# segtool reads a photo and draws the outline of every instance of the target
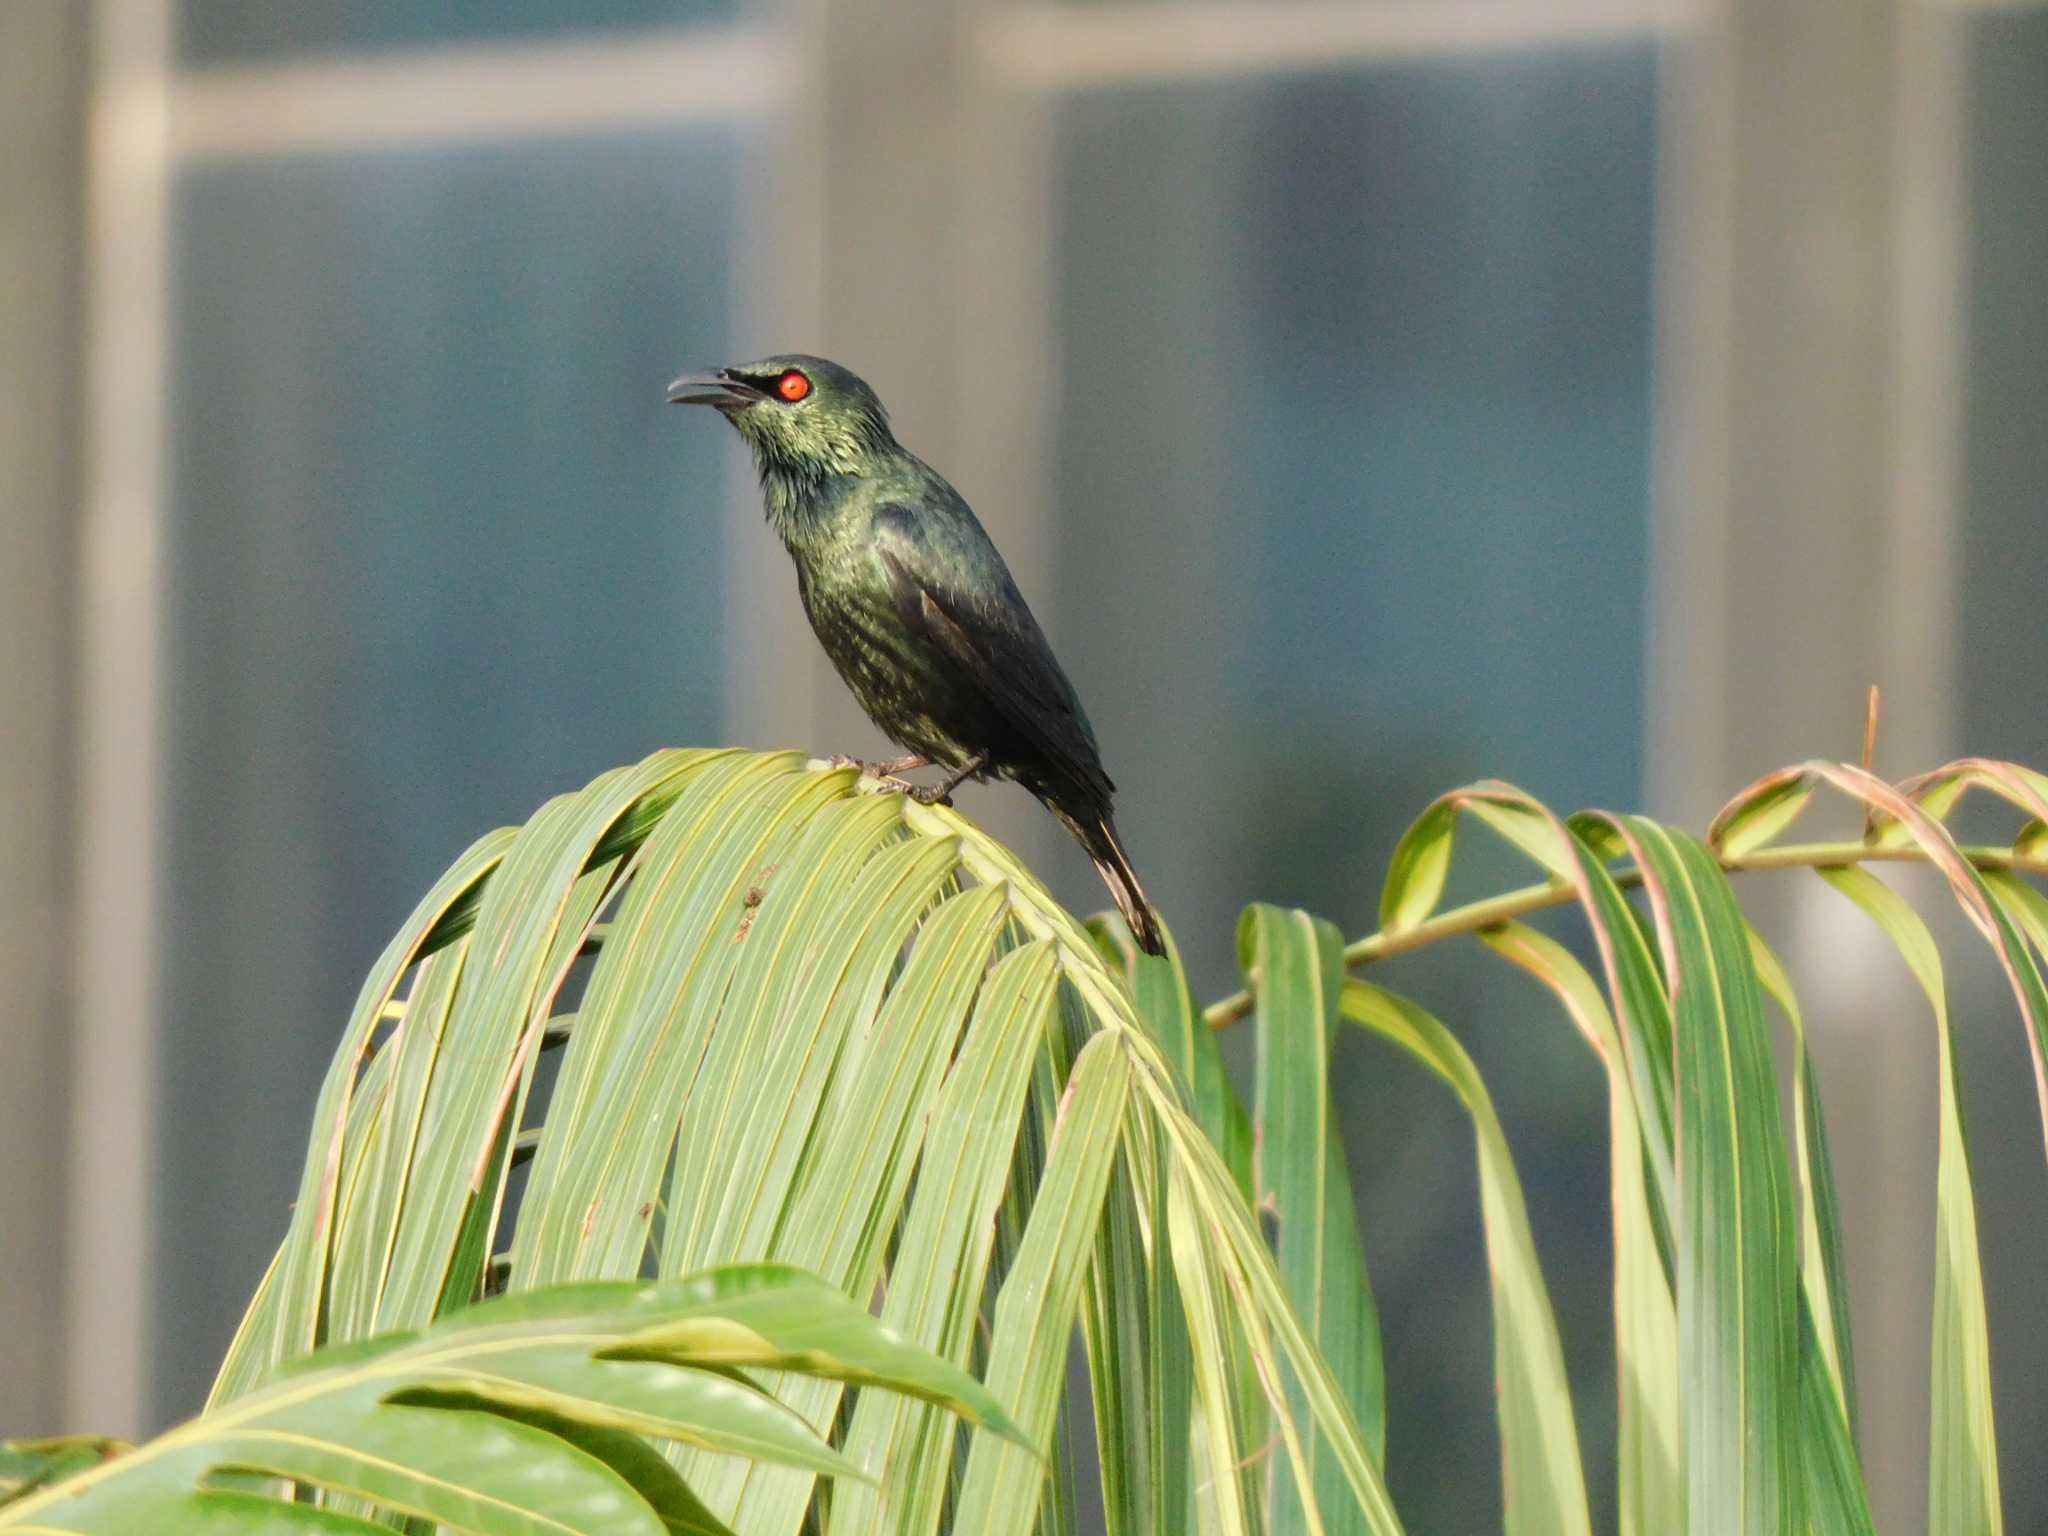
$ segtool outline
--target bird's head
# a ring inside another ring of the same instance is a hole
[[[685,374],[668,386],[670,403],[710,406],[719,411],[749,444],[763,474],[817,481],[833,474],[861,474],[878,454],[895,445],[883,407],[871,388],[852,372],[823,358],[789,353],[752,362]]]

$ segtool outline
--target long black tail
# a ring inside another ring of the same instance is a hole
[[[1150,955],[1163,956],[1167,950],[1155,915],[1119,839],[1111,818],[1107,812],[1089,822],[1068,821],[1100,872],[1141,949]]]

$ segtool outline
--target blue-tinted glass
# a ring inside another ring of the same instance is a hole
[[[2048,147],[2048,10],[1977,16],[1968,22],[1972,169],[1967,291],[1970,303],[1963,594],[1967,636],[1996,643],[1963,644],[1965,736],[1971,750],[2039,765],[2048,762],[2048,714],[2036,707],[2048,642],[2042,623],[2041,575],[2048,567],[2048,457],[2040,428],[2048,410]]]
[[[735,147],[723,132],[214,165],[190,171],[175,184],[169,564],[161,1173],[164,1204],[158,1410],[166,1418],[191,1410],[287,1217],[314,1091],[361,976],[415,899],[474,836],[657,746],[717,739],[722,648],[722,440],[680,429],[663,393],[679,364],[726,352]]]
[[[1143,86],[1078,96],[1063,108],[1059,154],[1062,405],[1057,452],[1064,534],[1055,620],[1121,786],[1126,839],[1214,993],[1225,985],[1235,909],[1252,897],[1309,904],[1356,934],[1371,929],[1386,857],[1403,827],[1436,793],[1485,776],[1509,777],[1561,807],[1638,804],[1642,789],[1655,57],[1634,46],[1412,63],[1258,81]],[[1391,1474],[1403,1516],[1419,1531],[1499,1527],[1486,1282],[1467,1134],[1433,1086],[1391,1055],[1359,1049],[1338,1067],[1390,1348]],[[1611,1361],[1600,1075],[1558,1016],[1525,981],[1461,953],[1394,972],[1466,1035],[1497,1088],[1527,1183],[1584,1409],[1595,1510],[1609,1500]]]
[[[1964,507],[1957,661],[1959,743],[1970,752],[2048,767],[2048,711],[2041,706],[2048,651],[2043,595],[2048,552],[2048,282],[2048,8],[1971,12],[1964,21],[1970,170],[1965,290],[1968,306],[1963,454]],[[2048,1530],[2048,1468],[2030,1449],[2048,1442],[2048,1402],[2038,1385],[2048,1372],[2048,1320],[2038,1303],[2038,1278],[2048,1267],[2048,1230],[2039,1219],[2043,1192],[2035,1094],[2009,992],[1993,968],[1974,965],[1960,971],[1952,1011],[1958,1022],[1984,1246],[1986,1298],[1997,1353],[1993,1376],[2007,1530]],[[2009,837],[2014,822],[2001,815],[1981,835]]]
[[[191,65],[280,60],[329,52],[370,51],[443,43],[527,40],[728,20],[739,14],[739,0],[501,0],[488,6],[449,0],[253,0],[180,0],[177,9],[177,51],[180,62]]]

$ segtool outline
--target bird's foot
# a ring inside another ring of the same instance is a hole
[[[913,786],[900,777],[903,773],[927,766],[928,759],[914,754],[883,761],[870,761],[842,754],[834,754],[826,760],[832,769],[853,768],[862,776],[878,780],[893,787],[907,790]]]
[[[937,785],[911,787],[907,791],[911,798],[923,805],[951,805],[951,792],[963,782],[983,770],[987,762],[986,756],[978,756],[952,772]]]
[[[865,778],[872,780],[886,792],[903,794],[922,805],[951,805],[951,794],[962,782],[983,769],[987,760],[979,756],[934,785],[917,785],[902,777],[902,773],[929,766],[930,760],[916,754],[878,763],[844,755],[834,755],[826,760],[831,768],[853,768]]]

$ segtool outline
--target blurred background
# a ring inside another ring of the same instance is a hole
[[[661,744],[878,745],[818,658],[732,434],[662,402],[680,368],[809,349],[855,366],[988,522],[1086,698],[1118,781],[1126,838],[1210,997],[1232,985],[1234,915],[1253,897],[1309,905],[1364,933],[1394,839],[1436,792],[1497,775],[1550,799],[1690,820],[1780,762],[1859,752],[1867,684],[1885,689],[1878,768],[1900,776],[1966,750],[2048,766],[2048,173],[2048,7],[1888,0],[848,1],[774,5],[722,0],[7,0],[0,10],[0,1221],[0,1433],[152,1430],[192,1411],[285,1222],[315,1088],[360,976],[417,894],[475,834]],[[1935,1074],[1924,1005],[1843,902],[1746,885],[1809,995],[1851,1245],[1866,1466],[1885,1530],[1924,1529]],[[1389,1351],[1390,1481],[1414,1530],[1498,1530],[1486,1287],[1468,1135],[1446,1096],[1387,1054],[1346,1042],[1347,1131]],[[1611,1519],[1612,1391],[1601,1079],[1537,989],[1459,950],[1394,973],[1463,1034],[1501,1099],[1578,1384],[1595,1508]],[[2021,1030],[1988,959],[1951,947],[1982,1210],[2009,1529],[2048,1530],[2048,1322],[2048,1180]],[[1085,910],[1102,903],[1086,861],[1019,791],[963,797]]]

